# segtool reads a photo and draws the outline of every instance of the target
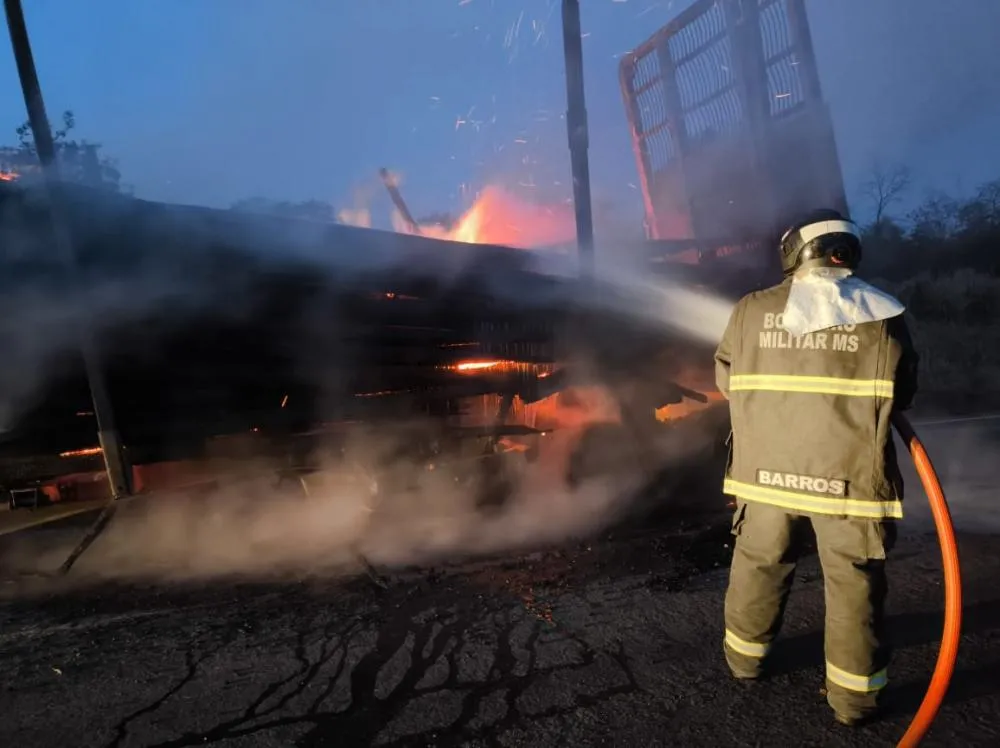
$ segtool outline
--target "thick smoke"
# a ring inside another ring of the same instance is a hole
[[[473,281],[503,304],[544,313],[553,308],[573,308],[595,324],[557,342],[567,357],[580,359],[569,391],[557,397],[559,413],[536,462],[519,465],[516,485],[506,503],[487,512],[476,504],[477,485],[455,480],[451,471],[408,456],[400,467],[416,485],[380,487],[376,502],[363,481],[345,480],[343,459],[313,458],[317,474],[275,486],[276,463],[256,454],[212,469],[222,475],[219,488],[200,498],[167,495],[126,501],[105,534],[81,561],[80,574],[102,576],[198,576],[351,567],[360,553],[377,564],[419,563],[447,554],[488,552],[586,534],[638,508],[634,500],[650,483],[663,488],[712,457],[720,437],[719,408],[707,408],[703,420],[672,428],[633,424],[601,403],[580,403],[585,387],[638,403],[648,419],[656,407],[672,402],[671,384],[690,370],[701,378],[734,301],[666,280],[655,279],[613,232],[600,237],[596,289],[571,282],[579,270],[575,256],[508,252],[501,270],[481,252],[452,252],[428,241],[418,272],[436,279],[444,291]],[[254,288],[239,268],[309,271],[319,281],[347,285],[356,279],[414,273],[395,233],[360,230],[373,224],[371,204],[382,187],[366,183],[338,216],[343,226],[277,223],[263,217],[237,216],[223,230],[206,212],[190,208],[145,217],[141,243],[157,247],[156,259],[130,264],[109,281],[88,279],[55,297],[37,285],[23,284],[1,331],[16,356],[1,385],[6,413],[14,416],[45,384],[54,362],[76,345],[71,322],[103,332],[102,323],[173,319],[178,327],[206,311],[236,320],[252,313]],[[650,341],[672,339],[690,354],[661,361],[648,346],[645,364],[629,349],[615,372],[586,359],[587,338],[615,337],[615,330],[640,328]],[[534,162],[543,155],[568,192],[568,170],[551,153],[565,154],[565,122],[525,107],[522,115],[548,121],[548,133],[507,153],[535,190],[544,169]],[[112,240],[122,208],[108,204],[78,223],[92,245]],[[376,438],[354,437],[348,445],[363,466],[375,455],[408,444],[409,437],[383,432]],[[343,322],[316,308],[302,322],[303,332],[288,343],[319,340],[317,329],[336,339]],[[311,372],[317,389],[336,401],[342,384],[314,363],[322,356],[304,346],[299,355],[302,370]],[[593,139],[626,135],[621,122],[604,123],[595,116]],[[566,475],[582,463],[599,463],[598,475],[567,482]],[[192,246],[161,247],[164,238],[179,230]],[[525,270],[534,270],[555,282],[525,284]],[[497,224],[492,241],[512,243]],[[682,382],[702,393],[712,382]],[[572,237],[562,224],[546,236]],[[10,246],[38,241],[13,234]],[[561,84],[540,98],[563,95]],[[676,492],[697,501],[709,494]],[[688,407],[675,401],[667,410]]]
[[[121,268],[91,277],[76,270],[73,256],[61,253],[80,249],[80,239],[94,241],[99,232],[106,229],[105,221],[125,218],[115,214],[116,206],[93,202],[93,222],[85,225],[93,234],[74,232],[66,246],[56,239],[59,235],[43,228],[38,220],[47,214],[48,200],[36,185],[19,195],[6,196],[0,205],[0,261],[4,268],[0,298],[0,347],[4,352],[4,363],[0,370],[0,432],[7,430],[78,351],[87,336],[96,340],[107,327],[153,315],[178,317],[205,305],[207,289],[199,287],[197,278],[186,277],[170,271],[161,258],[121,258]],[[59,211],[63,226],[68,227],[68,211]]]
[[[530,449],[531,438],[541,442],[537,462],[511,458],[510,494],[500,507],[477,505],[483,488],[475,471],[436,464],[434,456],[405,454],[388,463],[400,482],[382,486],[374,498],[366,481],[379,470],[364,468],[381,456],[425,441],[434,424],[417,423],[418,438],[385,428],[374,435],[355,434],[332,450],[348,449],[353,457],[325,457],[314,449],[310,463],[318,472],[277,485],[278,460],[255,453],[205,464],[204,474],[219,477],[219,487],[200,497],[169,493],[125,501],[107,531],[82,559],[76,572],[84,577],[195,577],[352,569],[361,555],[377,564],[402,565],[467,553],[486,553],[582,536],[640,509],[635,497],[665,470],[679,476],[711,457],[721,430],[714,416],[679,431],[665,428],[655,436],[635,433],[600,395],[587,401],[587,388],[626,400],[639,393],[641,373],[625,371],[608,380],[583,357],[567,392],[555,397],[544,437],[521,438],[518,449]],[[12,416],[47,385],[63,355],[74,350],[78,330],[89,326],[99,338],[110,327],[153,319],[178,329],[207,313],[239,320],[253,308],[252,287],[239,268],[308,268],[318,279],[343,284],[376,273],[407,273],[397,234],[336,227],[351,245],[325,244],[327,227],[239,217],[221,228],[198,210],[154,214],[137,229],[121,203],[93,206],[84,244],[104,249],[116,226],[130,226],[140,241],[193,242],[193,246],[159,246],[147,254],[132,246],[102,266],[50,294],[46,272],[33,275],[9,297],[3,330],[13,366],[5,370],[4,401]],[[704,298],[679,286],[658,285],[619,265],[616,276],[600,274],[608,292],[583,298],[567,280],[530,290],[523,282],[525,269],[544,266],[533,253],[506,253],[516,259],[507,271],[491,273],[462,254],[428,243],[441,257],[419,271],[439,278],[447,289],[475,279],[504,302],[522,310],[562,304],[637,325],[707,344],[716,336],[725,302]],[[44,247],[44,236],[11,218],[5,225],[7,259],[12,262]],[[53,565],[68,549],[22,547],[11,566]],[[341,320],[323,316],[317,307],[303,320],[305,341],[324,328],[335,339]],[[652,371],[665,390],[678,373],[667,366]],[[571,336],[562,343],[571,359],[584,352]],[[584,432],[594,441],[589,457],[578,448]],[[586,475],[589,461],[599,458],[603,468],[596,477]],[[315,351],[302,349],[299,356],[306,371]],[[316,387],[335,389],[335,383],[318,375]],[[483,440],[469,439],[471,449],[483,450]],[[571,467],[585,474],[567,482]]]
[[[581,538],[636,509],[632,497],[654,474],[648,465],[624,460],[613,470],[569,488],[563,479],[579,434],[572,427],[548,433],[538,461],[519,468],[516,487],[504,505],[485,510],[474,503],[476,485],[457,481],[453,467],[424,460],[403,460],[394,465],[395,474],[406,478],[407,487],[373,494],[370,477],[361,462],[399,447],[404,437],[383,432],[376,437],[354,439],[349,447],[356,460],[330,462],[325,469],[276,486],[274,466],[262,460],[241,462],[217,487],[196,493],[178,491],[123,501],[111,525],[76,565],[73,576],[81,580],[118,579],[177,580],[225,576],[357,573],[362,558],[380,567],[391,568],[531,547],[575,537]],[[686,462],[712,459],[717,424],[705,422],[679,433],[665,432],[656,449],[656,469],[682,473]],[[52,567],[63,560],[67,549],[31,545],[30,537],[4,562],[13,567]],[[688,495],[689,509],[698,510],[698,496]],[[583,414],[585,421],[600,414]]]

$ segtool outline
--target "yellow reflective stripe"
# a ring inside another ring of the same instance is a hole
[[[739,637],[731,631],[726,628],[725,635],[725,643],[736,652],[749,657],[762,658],[767,654],[770,645],[750,642]]]
[[[903,504],[899,500],[880,501],[816,496],[799,492],[773,488],[728,479],[724,480],[724,493],[753,501],[757,501],[793,511],[876,519],[903,519]]]
[[[730,379],[729,387],[731,391],[761,391],[794,392],[851,396],[893,398],[894,384],[891,380],[861,380],[848,378],[788,375],[748,374],[750,375],[733,375]]]
[[[869,693],[880,690],[886,686],[888,682],[887,669],[883,669],[870,676],[857,675],[836,667],[827,660],[826,664],[827,676],[831,683],[852,691]]]

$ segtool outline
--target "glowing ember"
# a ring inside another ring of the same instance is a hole
[[[60,458],[69,458],[91,456],[102,454],[103,451],[101,447],[97,446],[97,447],[86,448],[75,450],[66,451],[59,454]]]
[[[575,218],[571,204],[539,205],[521,200],[498,187],[490,186],[483,190],[471,208],[450,228],[435,224],[419,226],[419,231],[423,235],[435,238],[474,244],[493,244],[527,249],[569,243],[575,240]],[[394,223],[397,230],[406,233],[411,233],[403,220],[394,215]]]
[[[21,175],[17,173],[12,171],[4,171],[0,170],[0,181],[16,181]]]
[[[449,370],[464,373],[471,373],[489,370],[501,370],[505,373],[517,372],[523,374],[529,374],[537,377],[546,370],[547,365],[515,360],[467,360],[442,367]]]
[[[456,364],[453,368],[457,371],[461,372],[476,371],[497,367],[503,362],[499,361],[470,361]]]

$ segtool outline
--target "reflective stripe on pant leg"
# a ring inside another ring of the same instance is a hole
[[[876,521],[812,517],[823,572],[826,600],[825,644],[826,649],[828,701],[835,711],[849,717],[862,718],[877,708],[879,694],[888,681],[886,670],[889,654],[884,628],[884,604],[887,591],[885,569],[886,549],[883,524]]]
[[[889,681],[886,667],[870,676],[854,674],[840,668],[827,661],[826,666],[827,678],[833,683],[848,690],[863,693],[870,693],[878,691],[885,687]]]
[[[730,669],[739,677],[754,677],[760,674],[763,658],[768,654],[768,645],[778,634],[795,567],[795,559],[792,547],[792,527],[797,518],[773,507],[740,500],[732,527],[736,538],[724,609],[726,630],[724,648]]]
[[[770,645],[765,643],[755,643],[744,640],[728,629],[725,630],[725,644],[739,654],[747,657],[760,658],[764,658],[770,649]]]

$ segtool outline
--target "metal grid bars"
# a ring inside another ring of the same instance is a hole
[[[770,145],[785,122],[794,121],[793,115],[822,101],[803,0],[699,0],[621,61],[619,73],[642,188],[649,238],[666,238],[678,211],[687,211],[696,234],[702,222],[718,223],[720,212],[729,214],[728,205],[749,205],[750,196],[734,197],[738,189],[719,191],[720,185],[765,181],[774,152]],[[742,225],[746,218],[733,215],[732,222]]]
[[[634,136],[640,142],[648,163],[646,168],[655,173],[667,166],[678,154],[677,144],[671,130],[671,114],[665,94],[665,87],[658,56],[653,51],[634,58],[631,70],[627,70],[627,88],[626,97],[634,116]]]
[[[658,51],[661,57],[666,53],[673,69],[685,134],[693,142],[715,135],[725,134],[738,128],[743,119],[743,109],[736,83],[734,58],[725,9],[721,3],[715,1],[699,15],[668,37]]]
[[[807,99],[806,90],[801,74],[796,41],[787,0],[758,0],[759,5],[760,29],[768,91],[769,112],[772,117],[785,115],[805,104]]]

